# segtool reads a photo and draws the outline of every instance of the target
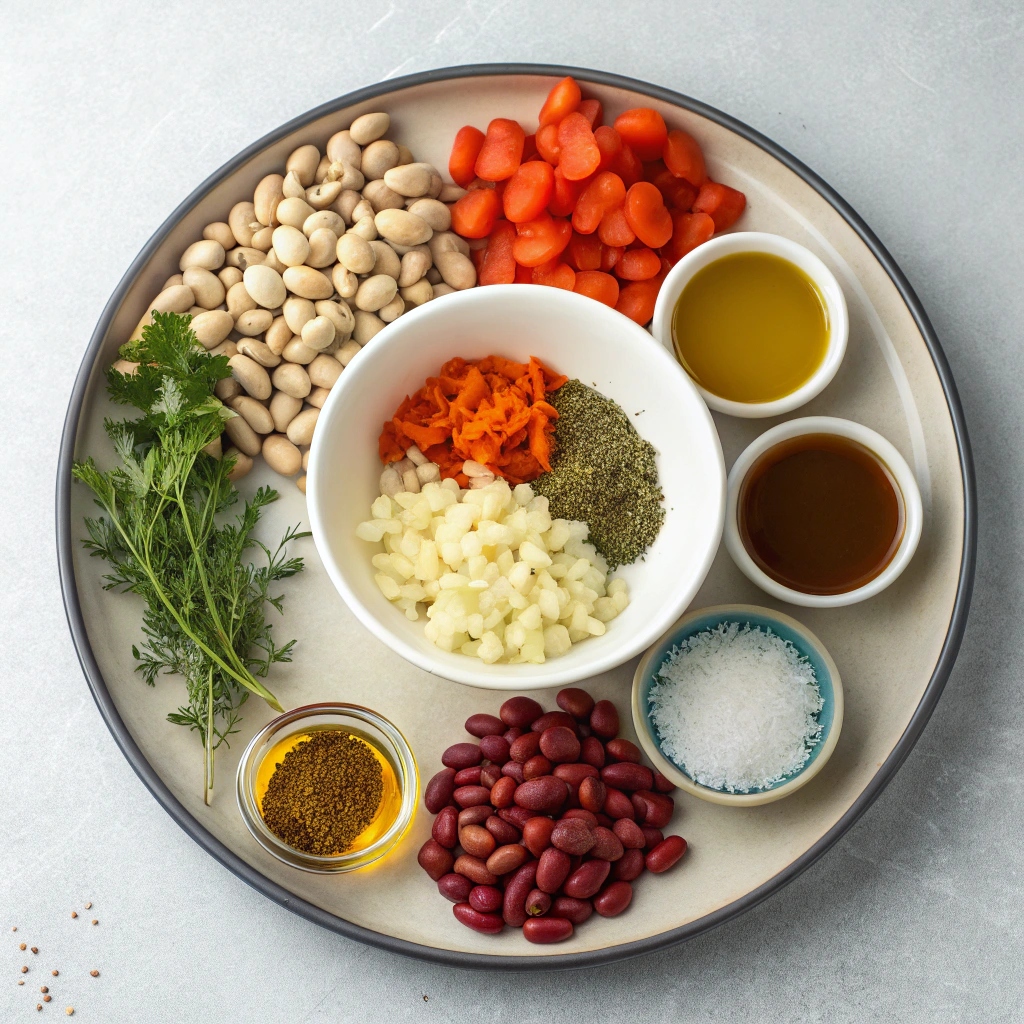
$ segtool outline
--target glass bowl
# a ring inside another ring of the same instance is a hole
[[[237,800],[242,819],[257,842],[279,861],[302,870],[319,873],[344,872],[364,867],[381,858],[397,844],[411,825],[418,794],[418,771],[410,746],[401,733],[392,723],[372,710],[360,706],[340,703],[320,703],[294,709],[272,720],[253,737],[242,755],[237,772]],[[394,783],[385,775],[385,792],[378,815],[356,840],[352,849],[340,854],[325,856],[307,853],[288,845],[267,827],[261,813],[261,803],[271,771],[261,772],[268,755],[291,737],[314,730],[340,728],[367,742],[391,769]],[[390,824],[384,818],[384,809],[389,803],[398,809]],[[389,783],[398,791],[388,794]]]

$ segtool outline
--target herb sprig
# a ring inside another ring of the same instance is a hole
[[[214,779],[214,751],[236,731],[240,707],[253,692],[279,711],[282,707],[263,681],[273,663],[291,661],[294,639],[278,647],[266,618],[267,604],[282,612],[283,596],[271,594],[272,585],[301,571],[304,561],[287,553],[289,542],[309,534],[288,527],[274,551],[252,536],[264,508],[279,496],[272,488],[262,486],[233,519],[224,515],[239,499],[229,475],[235,460],[209,452],[232,413],[213,394],[216,383],[230,374],[226,356],[210,356],[197,343],[188,316],[156,313],[141,338],[122,347],[121,356],[140,365],[130,374],[108,369],[108,390],[113,401],[142,411],[141,418],[104,422],[120,463],[113,470],[102,472],[91,457],[74,465],[72,474],[91,488],[104,515],[85,521],[89,536],[83,543],[95,555],[111,563],[104,588],[136,593],[145,600],[142,645],[131,648],[145,682],[152,686],[161,672],[181,674],[186,682],[187,700],[168,720],[197,732],[204,746],[204,799],[208,802]],[[257,567],[246,556],[254,548],[262,552],[265,562]]]

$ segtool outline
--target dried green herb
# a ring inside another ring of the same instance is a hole
[[[278,498],[274,489],[260,488],[233,520],[223,516],[239,499],[229,475],[235,460],[214,458],[204,450],[220,436],[225,420],[235,415],[212,394],[217,381],[231,374],[225,356],[211,357],[197,342],[188,316],[156,313],[140,339],[123,346],[121,356],[140,364],[132,375],[108,369],[108,389],[113,401],[142,410],[141,418],[104,423],[120,462],[113,470],[102,472],[91,457],[74,465],[72,474],[91,488],[104,515],[85,522],[90,537],[84,543],[93,555],[108,560],[113,570],[104,577],[105,588],[134,592],[144,599],[142,650],[133,645],[138,670],[151,686],[162,671],[183,675],[189,700],[167,719],[197,732],[205,748],[204,799],[212,789],[214,751],[236,730],[240,707],[251,692],[263,697],[277,711],[282,707],[261,680],[274,662],[290,661],[294,640],[277,647],[266,617],[268,603],[281,612],[283,597],[270,594],[271,585],[302,570],[302,559],[286,557],[288,542],[305,535],[290,527],[274,551],[251,536],[264,507]],[[266,564],[256,567],[246,556],[253,547],[262,550]]]
[[[326,729],[313,732],[285,755],[270,778],[261,806],[263,820],[272,832],[293,848],[315,855],[328,856],[345,852],[373,820],[383,796],[383,773],[380,763],[364,741],[340,729]]]
[[[590,528],[590,540],[613,568],[636,561],[656,539],[665,518],[653,446],[640,436],[618,404],[573,378],[548,397],[559,414],[555,429],[556,448],[550,473],[543,474],[532,483],[535,493],[547,496],[552,517],[586,521]]]

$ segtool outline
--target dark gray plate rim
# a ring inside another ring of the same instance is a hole
[[[136,257],[106,305],[91,338],[73,388],[61,439],[56,490],[57,557],[64,604],[76,650],[100,714],[135,772],[168,814],[207,852],[237,876],[280,905],[334,932],[399,954],[460,968],[511,970],[553,970],[600,965],[658,950],[701,934],[747,911],[794,879],[832,847],[876,799],[909,754],[931,716],[955,662],[968,618],[976,562],[977,500],[973,463],[963,411],[947,360],[922,305],[898,265],[859,215],[819,176],[765,136],[732,117],[688,96],[634,79],[604,72],[566,66],[519,63],[467,65],[422,72],[369,86],[323,104],[285,124],[246,148],[202,183],[169,216]],[[71,521],[71,470],[80,416],[91,371],[112,320],[131,283],[180,218],[211,189],[257,153],[302,126],[342,108],[405,88],[442,80],[506,75],[536,75],[560,78],[571,74],[579,80],[630,90],[688,109],[729,129],[776,157],[830,203],[858,234],[889,275],[914,318],[932,358],[947,400],[959,454],[964,498],[963,555],[953,613],[937,664],[919,705],[891,754],[843,817],[809,849],[770,880],[718,911],[678,928],[654,936],[593,951],[547,956],[494,956],[445,950],[397,939],[351,923],[301,899],[269,879],[216,839],[178,802],[136,744],[117,711],[92,650],[80,606],[71,551],[79,533]]]

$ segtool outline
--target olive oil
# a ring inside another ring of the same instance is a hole
[[[809,434],[783,441],[766,451],[751,467],[742,484],[738,499],[738,526],[742,543],[754,561],[768,576],[792,590],[815,595],[845,594],[869,583],[889,565],[901,543],[906,523],[903,496],[889,469],[872,451],[850,439],[832,434]]]
[[[823,361],[829,344],[829,322],[826,302],[814,282],[798,266],[778,256],[760,252],[744,252],[724,256],[700,270],[684,288],[673,313],[673,341],[677,356],[693,380],[707,391],[723,399],[743,403],[761,403],[777,400],[795,392],[812,377]]]

